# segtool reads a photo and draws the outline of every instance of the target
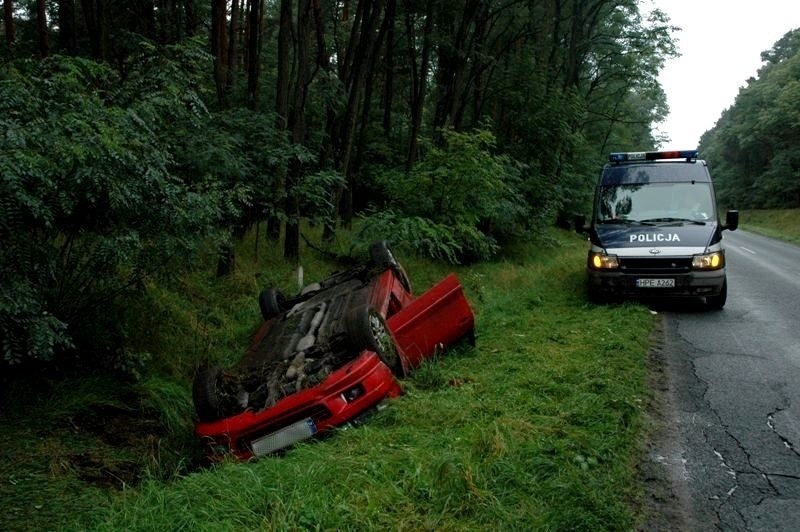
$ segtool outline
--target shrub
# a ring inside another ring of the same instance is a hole
[[[107,66],[79,58],[52,57],[44,61],[16,61],[0,69],[0,239],[0,267],[4,273],[0,281],[0,342],[5,362],[13,364],[30,359],[47,360],[74,343],[85,350],[107,353],[119,336],[114,302],[141,286],[146,278],[168,272],[192,257],[229,209],[231,192],[213,184],[207,176],[181,172],[172,154],[179,136],[201,134],[209,116],[192,86],[191,72],[180,65],[194,61],[174,49],[175,58],[164,57],[153,49],[145,49],[126,82]],[[149,68],[153,56],[173,69]],[[162,124],[170,124],[172,135],[166,133]]]
[[[425,143],[425,157],[407,173],[397,170],[388,171],[378,176],[377,181],[389,200],[383,209],[374,208],[367,215],[358,237],[363,240],[389,238],[397,245],[406,245],[423,254],[456,262],[460,260],[486,259],[496,253],[502,240],[522,230],[528,211],[520,191],[520,165],[507,156],[493,154],[495,139],[491,132],[482,129],[466,133],[448,129],[442,131],[442,145]]]

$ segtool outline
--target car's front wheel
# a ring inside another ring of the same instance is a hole
[[[219,389],[222,373],[222,369],[218,366],[212,366],[212,367],[201,369],[195,377],[192,389],[192,394],[195,408],[201,422],[213,421],[222,417]]]
[[[373,308],[367,305],[354,308],[346,315],[345,326],[353,348],[358,350],[367,349],[375,352],[378,356],[392,371],[395,375],[404,376],[403,364],[394,339],[391,334],[384,318]]]

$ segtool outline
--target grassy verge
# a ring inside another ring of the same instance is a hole
[[[356,429],[342,429],[328,439],[298,445],[284,455],[247,463],[227,463],[194,472],[169,458],[156,459],[155,470],[174,469],[176,475],[154,474],[140,484],[112,490],[77,477],[73,460],[63,461],[64,467],[36,464],[35,456],[72,456],[75,443],[46,433],[44,437],[70,450],[17,449],[15,465],[4,465],[0,496],[5,508],[17,509],[11,527],[128,530],[196,529],[217,530],[322,528],[326,529],[630,529],[636,525],[636,464],[643,427],[647,340],[653,317],[637,305],[598,307],[585,302],[583,271],[585,243],[566,233],[553,233],[548,244],[526,245],[510,250],[502,260],[456,269],[477,316],[478,347],[462,346],[425,364],[403,383],[406,393]],[[143,312],[143,322],[168,318],[172,322],[138,346],[153,353],[160,376],[144,378],[139,401],[156,414],[175,437],[192,438],[182,413],[188,407],[188,375],[204,356],[231,361],[242,352],[258,321],[254,297],[259,286],[275,284],[290,288],[293,270],[276,258],[253,261],[240,252],[239,273],[221,284],[199,274],[187,279],[183,290],[154,289],[150,306],[162,310],[160,319]],[[78,399],[95,393],[94,403],[110,401],[97,382],[76,396],[62,390],[49,396],[61,403],[59,415],[47,415],[42,425],[86,408]],[[444,266],[400,255],[419,293],[450,270]],[[31,423],[23,415],[14,421],[17,433],[2,427],[0,439],[6,450],[38,441],[43,435],[30,427],[26,442],[19,441],[20,428]],[[329,263],[304,260],[307,281],[330,272]],[[38,402],[39,414],[48,409]]]
[[[752,210],[742,211],[740,215],[741,223],[741,228],[775,238],[795,243],[800,244],[800,209],[764,209],[762,210]]]

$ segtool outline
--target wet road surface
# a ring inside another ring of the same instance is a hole
[[[725,232],[728,279],[728,303],[722,311],[707,311],[697,304],[657,310],[664,315],[663,349],[667,411],[664,418],[670,437],[651,452],[651,459],[667,469],[675,497],[685,510],[684,523],[674,523],[677,529],[708,530],[800,530],[800,247],[741,231]]]

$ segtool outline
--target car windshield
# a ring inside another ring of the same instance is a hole
[[[715,218],[710,183],[694,182],[681,182],[679,183],[647,183],[601,186],[596,210],[598,223],[675,223],[688,222],[702,224]]]

